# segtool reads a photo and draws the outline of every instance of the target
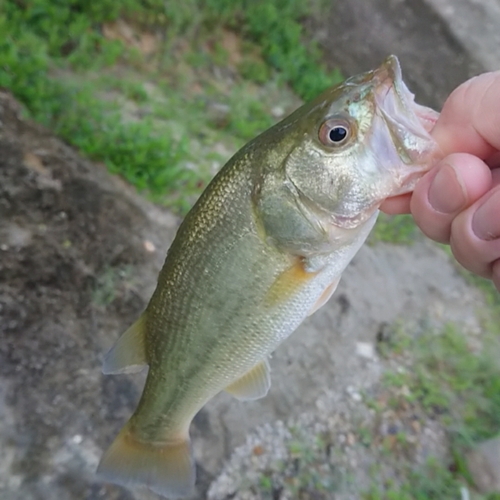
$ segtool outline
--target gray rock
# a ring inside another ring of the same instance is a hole
[[[470,473],[475,484],[480,492],[484,494],[500,493],[500,435],[480,444],[473,450],[469,452],[466,458]]]
[[[333,2],[331,11],[321,16],[321,21],[313,21],[314,36],[320,43],[331,67],[340,67],[347,76],[378,66],[388,54],[396,54],[401,62],[405,81],[421,103],[439,109],[448,94],[458,85],[470,77],[487,69],[478,56],[478,51],[468,51],[470,38],[474,37],[488,48],[490,41],[482,23],[469,24],[469,28],[460,39],[455,36],[452,25],[465,22],[458,17],[463,13],[457,11],[455,16],[442,17],[432,5],[434,0],[354,0]],[[500,19],[494,18],[489,21],[493,31],[499,24]],[[457,3],[467,3],[468,0],[462,0]]]
[[[500,22],[500,2],[496,1],[472,0],[423,0],[430,8],[434,9],[447,25],[449,30],[470,55],[470,57],[477,60],[486,71],[500,70],[500,33],[498,29]]]

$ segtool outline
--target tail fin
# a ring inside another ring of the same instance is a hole
[[[158,444],[141,442],[133,435],[127,423],[102,458],[96,473],[104,480],[124,486],[141,485],[146,486],[156,493],[169,498],[187,497],[193,493],[195,480],[195,466],[191,455],[189,438],[175,442]]]

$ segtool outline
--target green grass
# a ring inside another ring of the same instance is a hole
[[[103,2],[102,9],[92,10],[88,2],[49,2],[38,0],[23,9],[18,2],[6,1],[6,12],[0,18],[0,32],[7,34],[0,47],[0,86],[10,89],[25,105],[34,119],[49,127],[58,135],[77,147],[90,158],[104,161],[111,171],[119,173],[140,189],[147,189],[154,194],[170,185],[183,180],[183,173],[179,167],[179,159],[187,148],[185,143],[174,139],[171,135],[155,133],[151,122],[146,119],[138,123],[129,123],[121,119],[119,107],[114,103],[97,98],[94,83],[83,78],[65,78],[65,72],[70,71],[94,70],[115,64],[120,56],[125,55],[125,49],[120,43],[107,40],[98,33],[97,24],[119,14],[114,2]]]
[[[31,117],[47,126],[90,158],[105,162],[110,170],[123,176],[138,188],[165,202],[170,198],[181,200],[181,211],[188,208],[191,198],[182,205],[185,193],[196,196],[213,172],[207,166],[198,171],[188,166],[210,163],[210,152],[198,146],[205,141],[224,141],[232,151],[274,122],[268,103],[253,87],[272,81],[282,87],[288,84],[301,98],[308,99],[340,80],[339,72],[326,72],[320,61],[320,51],[314,43],[305,43],[301,20],[313,10],[314,1],[282,0],[186,0],[182,2],[166,2],[158,0],[136,0],[89,2],[82,0],[35,0],[25,1],[5,0],[0,8],[0,87],[9,89],[26,107]],[[138,34],[143,30],[161,33],[158,50],[149,58],[119,40],[109,40],[103,34],[103,25],[119,18],[126,19]],[[221,42],[226,29],[242,34],[241,57],[234,83],[224,88],[210,74],[216,66],[225,71],[228,67],[229,54]],[[207,105],[212,99],[227,105],[230,110],[222,123],[214,124],[207,115]],[[123,113],[124,101],[131,101],[142,108],[142,119],[130,120]],[[164,99],[152,98],[144,88],[144,82],[153,83],[161,92]],[[128,74],[112,76],[122,67],[132,69],[143,78],[132,82]],[[187,90],[195,82],[203,88],[201,96],[195,96]],[[215,128],[221,134],[215,135],[207,130]],[[114,92],[114,99],[109,98],[110,91]]]
[[[410,391],[409,402],[418,402],[430,417],[444,420],[455,442],[465,445],[471,445],[476,442],[496,435],[500,429],[500,339],[495,335],[485,335],[481,352],[475,352],[467,341],[467,335],[453,325],[447,325],[441,333],[426,332],[415,339],[400,330],[389,349],[395,353],[403,351],[411,352],[413,357],[412,369],[401,373],[387,372],[385,382],[398,386],[407,386]]]
[[[369,244],[374,244],[377,242],[385,242],[406,245],[413,243],[420,233],[411,215],[406,214],[402,215],[390,216],[384,213],[380,213],[375,226],[369,238]]]
[[[130,281],[133,275],[131,266],[126,266],[118,268],[108,267],[104,269],[100,275],[96,277],[92,292],[92,301],[96,307],[104,308],[110,305],[119,295],[124,293],[130,285]]]
[[[298,95],[306,100],[313,98],[323,90],[334,83],[341,81],[341,74],[337,71],[327,72],[320,63],[321,54],[317,45],[313,43],[307,44],[302,43],[303,39],[302,27],[299,21],[309,13],[310,4],[301,0],[275,0],[262,2],[248,1],[233,2],[241,5],[240,12],[244,14],[246,24],[244,29],[248,36],[260,46],[265,60],[280,72],[284,81],[289,82]]]
[[[479,311],[482,313],[483,317],[484,328],[490,332],[500,335],[500,294],[491,280],[486,279],[471,272],[462,267],[455,259],[452,253],[449,245],[439,245],[451,258],[461,275],[472,285],[480,290],[484,297],[486,306],[485,311]]]
[[[427,500],[431,499],[448,500],[456,500],[460,498],[460,488],[462,485],[446,467],[431,458],[424,466],[417,469],[407,469],[407,479],[397,484],[393,481],[386,481],[381,485],[375,485],[367,492],[362,495],[362,500]]]
[[[250,486],[253,491],[257,490],[262,498],[271,500],[277,491],[290,498],[329,498],[332,493],[338,491],[346,479],[341,477],[340,473],[329,461],[326,450],[329,446],[319,434],[312,443],[310,438],[305,435],[302,429],[291,426],[290,431],[293,437],[287,444],[288,456],[282,462],[274,464],[270,470],[263,471],[258,483]]]
[[[92,159],[104,161],[112,172],[121,174],[130,182],[140,189],[147,189],[154,195],[160,194],[166,185],[174,186],[185,179],[185,173],[180,166],[180,160],[187,155],[188,147],[185,137],[177,140],[170,134],[156,130],[153,121],[148,117],[138,122],[125,122],[122,118],[120,110],[116,103],[106,102],[94,97],[95,89],[92,84],[73,86],[65,85],[54,104],[54,118],[50,125],[56,134],[68,140]]]
[[[471,346],[470,336],[456,325],[448,324],[440,331],[422,330],[410,333],[400,324],[387,332],[379,353],[389,364],[395,361],[396,369],[387,371],[377,396],[383,396],[384,403],[370,405],[368,396],[364,401],[378,414],[369,422],[363,420],[356,431],[356,444],[373,463],[370,472],[371,486],[362,492],[355,481],[349,481],[349,473],[341,475],[331,453],[345,453],[330,434],[319,436],[314,443],[302,429],[294,427],[289,429],[293,437],[288,443],[288,457],[282,464],[262,473],[258,484],[253,485],[253,491],[270,500],[277,489],[294,498],[332,498],[335,491],[348,491],[364,500],[457,500],[461,498],[461,488],[466,487],[472,495],[473,488],[464,457],[467,450],[484,440],[497,435],[500,429],[500,338],[492,332],[480,336],[481,346],[476,340],[474,350]],[[429,457],[423,464],[416,463],[419,436],[409,422],[436,422],[445,430],[450,453],[447,459]],[[388,412],[398,415],[402,425],[395,436],[381,436],[379,430],[381,412]],[[474,493],[473,500],[498,500],[498,495],[480,496]]]
[[[411,366],[403,371],[386,372],[384,382],[386,387],[407,388],[406,396],[399,396],[392,401],[392,408],[399,409],[403,398],[406,403],[422,410],[428,419],[439,421],[447,431],[453,457],[449,464],[435,463],[406,473],[406,482],[397,485],[377,484],[365,496],[365,500],[374,500],[379,498],[422,499],[427,498],[454,499],[458,497],[459,487],[467,483],[470,478],[463,458],[466,450],[483,440],[496,436],[500,430],[500,338],[493,332],[484,335],[479,353],[471,347],[466,334],[455,325],[447,325],[441,333],[426,331],[416,338],[397,326],[380,353],[387,358],[411,355]]]

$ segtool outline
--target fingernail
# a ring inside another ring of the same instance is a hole
[[[434,178],[429,189],[428,199],[430,204],[435,210],[444,214],[451,214],[457,211],[465,205],[466,201],[466,197],[462,186],[458,179],[454,168],[448,164],[444,164],[440,169]]]
[[[478,238],[488,241],[496,239],[500,237],[500,189],[497,189],[494,193],[490,195],[488,199],[478,208],[473,216],[472,223],[472,227],[473,231]]]

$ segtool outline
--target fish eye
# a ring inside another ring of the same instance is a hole
[[[349,139],[351,135],[351,126],[347,120],[343,118],[333,118],[325,121],[321,126],[319,130],[319,140],[326,146],[338,147],[346,143]]]

